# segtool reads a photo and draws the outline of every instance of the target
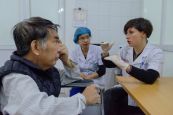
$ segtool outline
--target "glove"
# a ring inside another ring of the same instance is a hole
[[[111,56],[106,57],[103,59],[108,60],[112,61],[115,65],[116,65],[123,70],[125,70],[125,72],[130,65],[122,60],[119,56],[115,55],[113,55]]]

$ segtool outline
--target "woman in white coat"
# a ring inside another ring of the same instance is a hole
[[[104,64],[108,67],[116,66],[122,69],[122,75],[125,76],[131,76],[136,78],[141,81],[146,82],[144,83],[150,84],[154,83],[158,77],[159,77],[162,70],[163,60],[163,54],[162,50],[148,42],[148,38],[149,38],[151,34],[153,29],[152,25],[149,20],[142,18],[136,18],[130,20],[125,24],[124,29],[124,33],[125,33],[128,45],[121,50],[120,55],[121,56],[115,55],[109,56],[104,59]],[[121,86],[119,87],[115,87],[110,89],[105,92],[104,97],[104,107],[105,115],[125,115],[123,114],[133,115],[135,114],[142,115],[144,114],[136,105],[134,102],[123,89]],[[113,62],[111,65],[110,61]]]
[[[80,75],[83,79],[90,80],[95,80],[93,81],[97,84],[99,81],[99,77],[103,76],[105,73],[105,66],[103,64],[101,57],[102,50],[101,47],[95,45],[91,45],[90,42],[91,32],[89,28],[85,27],[78,27],[75,32],[73,41],[77,44],[76,50],[72,51],[70,58],[71,56],[71,60],[79,66],[81,74]],[[74,87],[76,88],[72,88],[72,90],[70,92],[70,96],[71,96],[79,92],[82,92],[84,88]]]

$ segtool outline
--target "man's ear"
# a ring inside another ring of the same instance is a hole
[[[39,55],[40,54],[39,51],[40,53],[40,49],[39,42],[37,40],[33,40],[31,43],[31,50],[35,55]]]

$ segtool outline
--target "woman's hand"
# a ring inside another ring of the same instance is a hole
[[[103,57],[107,57],[109,55],[109,51],[112,47],[114,43],[111,43],[111,44],[107,42],[103,42],[102,44],[101,42],[101,47],[103,51],[102,54]]]
[[[82,73],[80,75],[83,79],[90,80],[94,79],[98,77],[98,74],[97,73],[93,73],[88,75],[86,75]]]

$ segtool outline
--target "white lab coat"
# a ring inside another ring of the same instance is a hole
[[[69,54],[71,54],[70,57],[74,63],[78,65],[80,69],[80,72],[85,73],[83,74],[87,75],[91,74],[97,71],[98,70],[98,66],[100,65],[104,65],[103,64],[101,57],[102,50],[101,47],[93,45],[89,45],[89,49],[86,59],[83,54],[80,46],[79,45],[75,48],[76,49]],[[95,84],[102,85],[103,81],[102,77],[98,78],[97,78],[93,80]]]
[[[125,47],[121,50],[120,55],[121,59],[130,64],[131,65],[136,66],[134,67],[140,68],[146,70],[151,69],[155,70],[161,74],[162,73],[163,61],[163,51],[159,48],[149,43],[148,42],[142,53],[133,61],[133,48],[128,46]],[[131,105],[135,105],[134,101],[129,97],[129,99],[128,104]],[[130,76],[124,71],[122,71],[122,75],[125,76]]]

